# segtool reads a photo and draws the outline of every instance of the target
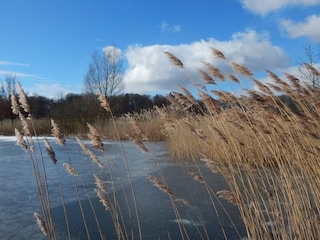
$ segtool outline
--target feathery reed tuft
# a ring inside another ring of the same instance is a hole
[[[211,84],[216,85],[216,82],[214,80],[207,72],[200,69],[198,69],[198,71],[202,78],[206,84]]]
[[[225,77],[224,76],[219,69],[215,67],[211,64],[207,62],[203,62],[208,69],[209,71],[212,75],[213,76],[217,78],[221,81],[225,81]]]
[[[104,109],[106,110],[104,111],[111,112],[111,109],[106,97],[107,96],[104,96],[100,91],[98,94],[98,99],[100,102],[100,106]]]
[[[107,191],[108,193],[107,188],[103,180],[98,177],[94,174],[93,174],[95,181],[96,184],[101,191],[107,193]]]
[[[231,203],[235,205],[237,205],[239,201],[236,198],[232,192],[228,190],[221,190],[216,193],[218,196],[218,197],[226,200]]]
[[[48,231],[45,223],[38,213],[36,212],[34,212],[34,216],[36,219],[36,221],[38,225],[43,233],[43,234],[47,236],[48,235]]]
[[[213,54],[217,57],[221,59],[226,59],[225,55],[220,51],[215,48],[211,48]]]
[[[78,176],[78,174],[76,170],[70,165],[68,163],[64,163],[61,165],[63,165],[68,173],[73,176]]]
[[[110,209],[110,205],[103,193],[99,190],[97,189],[95,189],[95,191],[99,199],[99,200],[105,208],[106,211]]]
[[[100,137],[98,132],[91,124],[87,123],[87,125],[89,129],[90,133],[86,135],[92,140],[92,145],[96,148],[102,151],[104,151],[105,150],[103,144],[103,143]]]
[[[197,172],[193,170],[188,170],[188,172],[192,177],[193,175],[193,178],[197,181],[201,183],[205,183],[205,181],[201,175]]]
[[[55,138],[58,145],[59,144],[60,146],[64,146],[65,145],[65,141],[64,137],[61,133],[60,129],[53,119],[50,120],[51,124],[51,130],[52,134]]]
[[[20,112],[19,113],[19,117],[22,125],[23,131],[25,136],[31,137],[32,135],[31,127],[30,127],[28,122],[27,121],[27,120],[24,115]]]
[[[251,71],[250,71],[245,67],[232,61],[231,60],[231,64],[234,70],[238,73],[244,76],[249,77],[253,75]]]
[[[30,108],[28,103],[27,100],[26,96],[23,89],[22,88],[19,82],[19,81],[16,80],[16,84],[17,90],[19,97],[19,101],[21,105],[21,106],[24,110],[26,113],[30,113]]]
[[[303,63],[304,67],[308,69],[311,73],[312,74],[316,76],[320,76],[320,71],[315,68],[312,64],[304,63],[304,65]]]
[[[177,66],[181,68],[184,68],[184,66],[180,59],[179,59],[175,56],[169,52],[167,51],[165,51],[164,54],[166,54],[169,59],[173,65]]]
[[[45,147],[49,156],[54,164],[58,163],[57,162],[57,159],[55,157],[55,153],[52,148],[47,138],[44,137],[43,139],[45,144]]]
[[[240,83],[239,79],[237,78],[232,74],[231,73],[227,73],[228,78],[233,82],[238,83]]]
[[[23,136],[19,130],[15,128],[14,131],[15,129],[15,135],[17,140],[16,145],[17,145],[21,146],[23,150],[27,150],[28,148],[26,143],[24,139],[23,140]]]
[[[147,180],[148,180],[156,187],[161,191],[162,191],[168,194],[169,196],[174,197],[174,195],[172,191],[168,186],[157,179],[157,178],[150,175],[147,175],[145,176]]]
[[[12,111],[15,115],[19,115],[19,106],[18,101],[16,97],[12,91],[10,94],[11,103],[11,107]]]
[[[84,154],[88,155],[91,159],[98,167],[103,168],[103,164],[102,163],[99,159],[92,151],[88,149],[84,143],[77,137],[76,138],[76,139],[82,150]]]

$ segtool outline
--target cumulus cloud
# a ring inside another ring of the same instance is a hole
[[[254,72],[266,68],[283,68],[289,65],[290,59],[282,49],[271,44],[269,34],[265,32],[259,33],[252,30],[247,30],[249,31],[236,33],[227,41],[222,41],[212,38],[206,40],[202,40],[188,44],[172,45],[153,45],[147,46],[135,45],[129,46],[125,54],[128,63],[128,67],[124,76],[125,92],[148,93],[166,93],[177,89],[178,84],[185,86],[191,83],[185,71],[174,66],[170,62],[164,52],[167,51],[173,54],[181,60],[185,66],[188,73],[196,79],[200,78],[196,68],[204,68],[202,61],[209,62],[219,68],[226,69],[226,63],[218,59],[211,53],[210,48],[213,47],[218,49],[224,53],[228,59],[244,65]]]
[[[240,0],[241,4],[242,3],[243,7],[256,14],[262,15],[263,16],[273,11],[276,11],[280,9],[284,8],[288,6],[314,6],[318,4],[320,4],[320,0]]]
[[[318,41],[320,38],[320,33],[319,29],[320,23],[320,16],[314,15],[310,15],[306,20],[302,22],[295,22],[291,20],[287,20],[287,19],[280,20],[280,26],[285,32],[288,36],[290,38],[296,38],[305,36],[311,39],[311,40]]]
[[[106,58],[112,62],[116,63],[120,61],[121,57],[121,49],[118,48],[112,45],[111,46],[107,46],[103,48],[104,56],[105,54]]]

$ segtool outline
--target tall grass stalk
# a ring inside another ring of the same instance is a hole
[[[231,190],[229,193],[224,190],[217,193],[220,197],[236,202],[247,230],[248,236],[253,239],[319,239],[319,233],[319,172],[320,140],[319,89],[311,87],[292,75],[286,74],[287,81],[281,79],[269,70],[265,71],[275,82],[267,85],[252,78],[252,74],[247,68],[229,60],[240,84],[242,78],[247,78],[257,84],[258,90],[246,90],[247,94],[242,96],[238,96],[218,90],[211,90],[219,98],[218,102],[212,97],[204,94],[200,95],[206,107],[205,114],[196,116],[188,114],[183,118],[170,119],[170,122],[175,122],[175,128],[168,128],[168,140],[172,155],[181,158],[191,157],[195,159],[201,158],[201,153],[207,157],[206,164],[211,169],[213,165],[223,175]],[[291,106],[277,95],[274,91],[282,93],[291,102]],[[210,73],[200,73],[208,84]],[[228,60],[222,53],[218,51],[220,58]],[[179,104],[179,101],[172,101],[172,104]],[[224,80],[221,76],[218,80]]]

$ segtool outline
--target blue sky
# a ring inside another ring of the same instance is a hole
[[[219,67],[228,69],[211,55],[210,47],[218,48],[230,59],[246,66],[263,78],[259,70],[266,68],[279,72],[294,71],[293,65],[303,56],[303,45],[308,42],[313,43],[320,40],[320,0],[230,0],[216,1],[208,0],[188,1],[104,0],[27,0],[0,1],[1,16],[0,27],[0,80],[4,81],[6,74],[15,74],[27,93],[31,95],[35,93],[49,97],[56,97],[62,94],[83,92],[84,80],[93,52],[106,47],[114,43],[120,50],[125,63],[124,74],[125,92],[133,92],[142,94],[167,93],[177,89],[177,83],[187,86],[189,82],[184,72],[170,65],[163,51],[169,51],[180,58],[194,78],[199,78],[196,68],[203,68],[201,61],[207,61]],[[224,85],[220,88],[233,88],[232,84]]]

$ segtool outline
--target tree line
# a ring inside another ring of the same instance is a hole
[[[108,118],[107,113],[101,108],[96,95],[91,93],[85,93],[79,94],[69,93],[63,98],[56,100],[41,96],[27,96],[27,100],[30,106],[32,116],[37,119],[44,118],[53,118],[60,122],[66,127],[76,124],[84,125],[88,122],[93,122],[97,119],[104,119]],[[155,96],[127,93],[108,97],[113,114],[117,117],[129,113],[139,112],[153,108],[155,106],[161,106],[169,104],[166,97],[161,95],[155,95]],[[11,119],[12,121],[18,116],[12,115],[10,97],[0,93],[0,121],[7,119]]]

